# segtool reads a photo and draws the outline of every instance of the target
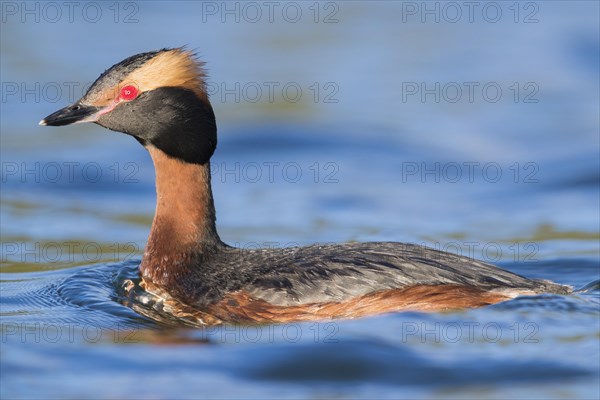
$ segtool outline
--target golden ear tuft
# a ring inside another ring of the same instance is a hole
[[[125,77],[119,86],[133,84],[142,92],[148,91],[161,87],[180,87],[194,91],[201,98],[207,98],[205,83],[206,73],[203,67],[205,63],[198,60],[193,52],[180,48],[176,48],[162,51],[143,65],[135,70]]]

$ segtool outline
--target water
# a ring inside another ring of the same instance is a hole
[[[293,14],[274,14],[272,23],[265,5],[257,2],[264,18],[252,23],[252,10],[239,4],[239,14],[222,14],[222,3],[159,2],[100,4],[101,18],[76,8],[71,23],[66,9],[56,21],[51,9],[29,2],[33,14],[24,14],[22,3],[4,2],[2,27],[1,220],[2,261],[0,290],[1,398],[96,398],[100,397],[321,398],[598,398],[600,379],[600,293],[594,289],[574,295],[524,297],[482,309],[439,314],[399,313],[356,320],[282,325],[191,328],[169,318],[141,316],[121,293],[120,281],[135,276],[154,210],[154,175],[149,157],[133,139],[93,126],[41,128],[36,121],[79,97],[84,86],[111,64],[137,52],[186,44],[209,62],[211,97],[219,123],[219,147],[213,161],[213,181],[220,233],[225,242],[245,248],[348,241],[394,240],[420,243],[489,261],[526,276],[581,287],[599,278],[599,233],[598,2],[552,2],[497,3],[502,13],[498,21],[476,12],[471,23],[465,8],[456,23],[443,3],[427,3],[440,9],[440,23],[423,14],[422,2],[341,2],[299,3],[303,18],[292,24]],[[468,86],[476,88],[470,101]]]

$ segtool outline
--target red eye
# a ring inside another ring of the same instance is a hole
[[[128,85],[123,87],[120,91],[120,98],[126,101],[130,101],[134,99],[138,96],[138,91],[136,87],[131,85]]]

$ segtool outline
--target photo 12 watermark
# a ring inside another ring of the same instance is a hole
[[[340,22],[340,9],[342,2],[324,1],[221,1],[202,1],[201,6],[201,22],[204,23],[216,21],[222,23],[244,23],[248,24],[261,23],[287,23],[294,24],[303,23],[326,24],[336,24]]]
[[[241,183],[241,182],[254,184],[259,183],[280,183],[293,184],[301,181],[319,184],[336,184],[340,182],[340,167],[338,163],[331,161],[312,161],[308,162],[282,161],[264,161],[260,162],[211,162],[210,166],[211,172],[212,180],[224,183]]]
[[[401,1],[401,23],[434,23],[438,24],[442,23],[451,24],[466,23],[470,24],[479,23],[497,24],[505,21],[517,24],[534,24],[540,22],[540,2],[525,1],[407,1]]]
[[[501,182],[519,184],[540,184],[539,174],[540,168],[538,163],[530,161],[520,162],[514,162],[510,164],[504,164],[492,161],[484,162],[472,161],[427,162],[405,161],[401,163],[400,171],[401,183],[408,183],[412,182],[421,183],[442,183],[495,184]]]
[[[478,103],[480,102],[494,104],[504,100],[515,103],[535,104],[540,102],[538,95],[540,90],[539,84],[533,81],[523,82],[512,82],[507,84],[493,81],[480,82],[478,81],[464,81],[460,82],[456,81],[447,82],[403,81],[401,84],[401,97],[403,103]]]
[[[338,94],[340,89],[338,83],[334,81],[301,83],[292,81],[282,82],[275,81],[229,82],[221,82],[207,81],[206,86],[207,92],[213,102],[230,103],[276,103],[280,102],[291,103],[297,103],[301,101],[317,103],[332,104],[339,103],[339,99]]]
[[[134,327],[126,326],[119,324],[107,325],[71,323],[5,323],[0,323],[0,343],[7,343],[16,341],[21,343],[36,344],[75,343],[79,343],[83,342],[91,344],[102,343],[108,343],[132,344],[141,342],[139,335],[139,329]]]
[[[121,163],[117,162],[106,165],[96,162],[63,161],[59,162],[24,162],[2,161],[0,165],[0,182],[5,183],[38,184],[72,184],[80,182],[90,184],[94,184],[102,181],[118,184],[136,184],[140,182],[139,175],[140,167],[138,163],[129,161]]]
[[[485,242],[463,240],[465,241],[453,240],[454,241],[427,243],[421,245],[446,253],[461,257],[466,257],[479,260],[490,263],[494,263],[502,261],[508,261],[520,263],[536,263],[540,260],[536,257],[539,253],[539,244],[533,241],[517,242],[495,242],[491,241]],[[438,255],[427,253],[426,257],[430,257],[433,260],[446,258],[442,253]]]
[[[100,23],[133,24],[139,23],[140,9],[140,2],[128,1],[4,1],[0,2],[1,19],[2,23],[12,23],[16,22],[25,24],[32,23],[45,23],[49,24],[64,23],[88,23],[95,24]]]
[[[243,325],[223,325],[203,327],[200,329],[201,338],[211,342],[222,343],[296,343],[303,341],[318,343],[337,343],[339,340],[338,335],[341,328],[337,322],[326,322],[298,323],[290,323],[274,325],[257,324]]]
[[[0,241],[1,257],[1,263],[25,263],[46,264],[50,267],[57,264],[73,263],[78,262],[88,263],[109,262],[120,262],[133,259],[141,254],[141,246],[134,242],[126,242],[122,243],[116,242],[108,243],[102,242],[70,240],[66,241]]]
[[[402,343],[412,343],[416,342],[425,343],[482,343],[497,343],[501,341],[505,342],[520,343],[530,343],[534,344],[540,341],[537,335],[539,332],[539,324],[532,322],[516,322],[509,326],[495,322],[490,322],[482,323],[473,321],[451,322],[409,321],[403,321],[399,335]]]

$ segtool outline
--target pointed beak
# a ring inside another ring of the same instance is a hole
[[[46,126],[62,126],[76,123],[91,122],[95,122],[101,109],[100,107],[86,105],[79,103],[75,103],[74,105],[68,106],[53,113],[43,119],[39,123],[39,125]]]

